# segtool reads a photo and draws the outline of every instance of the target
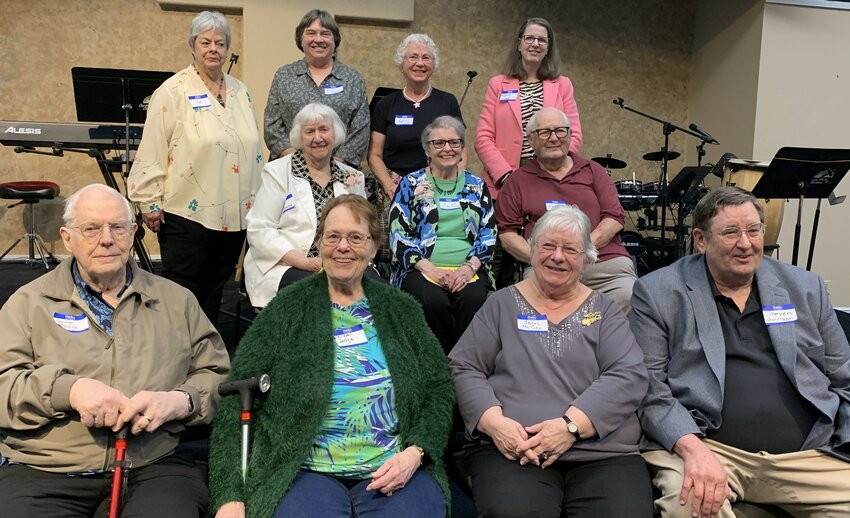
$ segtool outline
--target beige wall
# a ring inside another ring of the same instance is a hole
[[[764,23],[758,98],[755,127],[754,155],[769,159],[783,146],[849,149],[847,122],[850,118],[850,62],[845,58],[850,44],[850,11],[765,4]],[[850,277],[846,263],[850,248],[846,224],[850,219],[850,201],[834,207],[823,201],[812,269],[829,281],[829,290],[836,306],[850,306]],[[793,201],[786,204],[784,221],[779,241],[782,247],[782,259],[790,262],[798,203]],[[807,199],[804,204],[799,265],[805,267],[816,201]],[[850,194],[850,180],[845,178],[836,191],[840,194]]]
[[[463,2],[437,0],[415,2],[414,21],[408,26],[360,21],[342,24],[341,60],[361,71],[371,94],[377,86],[400,86],[401,76],[391,61],[396,46],[408,32],[430,32],[440,48],[443,63],[434,78],[434,86],[462,96],[468,69],[479,71],[462,109],[473,136],[488,77],[499,73],[508,47],[514,44],[514,33],[520,21],[529,16],[544,16],[554,24],[564,65],[562,72],[573,80],[585,135],[584,156],[591,157],[609,153],[628,162],[630,168],[615,172],[614,179],[657,179],[657,167],[640,159],[642,154],[662,147],[661,126],[615,107],[611,100],[621,96],[633,107],[680,124],[687,124],[689,69],[696,0],[670,2],[666,0],[599,0],[592,2],[477,0]],[[177,70],[189,63],[190,55],[184,39],[193,13],[162,10],[156,0],[5,0],[0,25],[0,119],[74,122],[75,114],[70,82],[70,67],[79,66],[160,70]],[[102,181],[93,160],[75,155],[59,158],[15,155],[9,148],[0,147],[0,176],[4,179],[48,179],[59,182],[64,195],[89,182]],[[242,30],[258,22],[262,30],[274,30],[274,17],[244,22],[258,13],[246,10],[243,17],[230,16],[234,34],[233,50],[242,55],[232,73],[242,79],[244,65],[272,71],[290,59],[295,47],[290,34],[298,19],[281,20],[274,41],[282,42],[249,50],[243,48]],[[8,242],[23,231],[20,207],[7,212],[0,208],[0,244]],[[57,245],[58,211],[40,207],[42,232]],[[257,99],[265,99],[270,77],[248,84]],[[684,153],[694,142],[674,133],[670,147]],[[313,2],[309,5],[329,9],[356,3],[338,0]],[[276,12],[279,1],[250,0],[264,17],[263,5]],[[686,163],[680,159],[670,164],[673,173]],[[480,171],[480,164],[473,155],[470,169]],[[155,241],[147,239],[152,252],[156,253]],[[236,0],[218,5],[242,5]],[[26,253],[22,246],[15,253]]]

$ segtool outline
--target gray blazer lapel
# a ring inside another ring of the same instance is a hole
[[[780,364],[784,371],[795,387],[799,389],[795,372],[796,368],[797,342],[795,324],[780,324],[768,326],[769,335]],[[780,280],[775,274],[772,267],[764,261],[757,274],[756,281],[762,306],[777,306],[791,303],[788,292],[781,284]]]
[[[692,261],[686,281],[688,290],[687,294],[692,304],[696,325],[697,337],[702,346],[709,365],[716,377],[722,392],[725,385],[725,345],[721,326],[709,283],[703,257],[699,254],[699,261]]]

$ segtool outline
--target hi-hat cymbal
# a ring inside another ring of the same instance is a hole
[[[609,154],[605,157],[596,157],[591,159],[598,163],[607,169],[623,169],[628,165],[624,161],[614,158]]]
[[[651,152],[644,154],[642,158],[645,160],[650,161],[660,162],[664,156],[664,150],[659,151]],[[680,156],[679,152],[667,150],[667,160],[674,160]]]

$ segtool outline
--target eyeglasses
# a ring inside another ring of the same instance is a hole
[[[762,223],[755,223],[743,229],[732,227],[725,228],[717,232],[716,233],[725,244],[736,244],[745,232],[749,240],[759,240],[763,238],[765,231],[765,225]]]
[[[411,63],[415,63],[421,60],[424,63],[431,63],[433,60],[432,56],[427,54],[421,55],[415,54],[411,54],[406,56],[406,60]]]
[[[565,139],[570,131],[570,127],[559,127],[555,128],[546,128],[534,130],[530,131],[538,136],[537,137],[543,140],[548,140],[551,136],[554,133],[558,139]]]
[[[427,141],[435,150],[439,150],[444,148],[447,143],[451,149],[458,149],[462,147],[463,143],[463,139],[450,139],[448,140],[438,139]]]
[[[547,253],[553,253],[560,248],[563,254],[566,256],[573,258],[577,257],[580,254],[584,253],[584,249],[578,249],[571,245],[561,245],[549,242],[545,242],[538,245],[541,250]]]
[[[524,43],[528,45],[532,45],[536,41],[542,46],[547,46],[550,40],[546,37],[541,37],[530,35],[525,35],[520,38]]]
[[[357,247],[364,246],[367,241],[372,238],[370,236],[358,233],[341,234],[339,233],[332,232],[330,233],[323,233],[321,238],[322,244],[329,246],[334,246],[339,244],[344,239],[346,239],[349,245],[353,247]]]
[[[103,224],[87,223],[77,226],[72,226],[68,227],[79,231],[86,240],[94,240],[101,237],[103,228],[107,228],[111,234],[115,239],[123,239],[129,236],[132,227],[132,223],[126,222],[119,222],[115,223],[107,223]]]

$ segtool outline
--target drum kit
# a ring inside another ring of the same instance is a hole
[[[632,179],[619,180],[614,182],[621,205],[625,211],[641,211],[642,215],[638,217],[634,230],[624,230],[620,235],[622,243],[627,250],[637,261],[639,270],[644,273],[669,263],[664,256],[673,254],[677,246],[682,246],[683,235],[688,229],[681,221],[685,215],[689,214],[698,199],[708,192],[702,181],[708,168],[686,168],[667,186],[667,195],[662,197],[662,185],[661,181],[643,182],[636,179],[633,172]],[[670,240],[662,245],[658,237],[645,235],[647,231],[659,231],[658,209],[662,204],[667,208],[677,204],[679,217],[676,225],[667,227],[678,239]],[[627,168],[626,162],[608,154],[603,157],[596,157],[591,159],[604,167],[612,177],[612,170]],[[680,152],[659,150],[647,153],[641,157],[646,161],[659,163],[666,157],[666,161],[675,160],[681,156]],[[703,173],[696,178],[698,171]]]

